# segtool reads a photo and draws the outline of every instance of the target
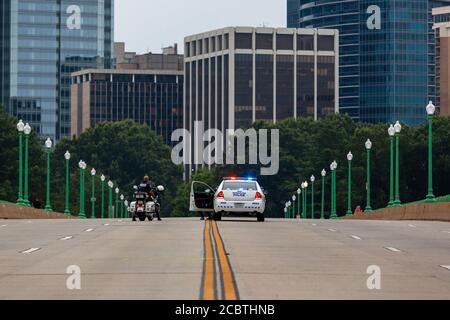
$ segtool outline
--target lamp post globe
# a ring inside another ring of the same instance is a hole
[[[91,175],[94,176],[96,175],[96,170],[93,168],[91,171]]]
[[[321,176],[324,177],[325,177],[327,173],[325,169],[323,169],[321,173]]]
[[[50,138],[47,138],[46,142],[45,140],[45,146],[47,149],[51,149],[52,147],[52,142]]]
[[[391,137],[395,136],[396,131],[395,130],[394,125],[391,124],[389,128],[388,129],[388,135]]]
[[[426,108],[427,113],[430,117],[431,116],[435,115],[436,108],[432,101],[429,101],[429,103]]]
[[[66,151],[65,155],[64,153],[64,157],[68,162],[70,160],[71,156],[70,152],[68,151]]]
[[[347,155],[347,159],[348,161],[352,161],[354,157],[352,153],[353,152],[349,152]]]
[[[297,195],[301,195],[301,191],[302,192],[300,188],[298,188],[297,191]]]
[[[124,196],[122,193],[120,196],[120,200],[123,201],[124,201]]]
[[[25,125],[23,121],[24,120],[19,120],[19,122],[17,124],[17,130],[20,132],[24,132]]]
[[[313,184],[315,181],[315,177],[313,174],[310,179],[310,180]]]
[[[24,131],[25,135],[30,135],[32,130],[31,125],[30,127],[29,123],[26,123],[24,127]]]
[[[365,144],[365,148],[368,150],[371,150],[373,146],[373,145],[370,139],[368,139]]]
[[[111,181],[109,181],[108,184],[109,188],[113,188],[114,187],[114,183]]]
[[[401,132],[402,128],[402,126],[398,120],[394,126],[395,132],[396,134],[397,132],[397,134]]]

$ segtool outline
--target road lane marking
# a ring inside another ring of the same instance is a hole
[[[214,220],[212,223],[213,233],[215,240],[216,248],[218,256],[221,275],[223,294],[224,300],[238,300],[239,296],[236,282],[234,274],[227,254],[225,248],[223,240],[218,229],[217,224]]]
[[[58,240],[65,241],[73,239],[73,236],[66,236],[68,237],[64,237]]]
[[[361,237],[355,235],[351,235],[351,239],[352,238],[356,240],[362,240],[362,238],[359,238]]]
[[[444,268],[450,271],[450,265],[440,265],[440,267]]]
[[[385,249],[386,249],[393,252],[398,252],[396,253],[402,252],[402,251],[396,248],[392,247],[385,247]]]
[[[450,231],[443,231],[441,232],[450,234]]]
[[[86,229],[85,232],[91,232],[95,230],[91,228],[90,229]]]
[[[332,232],[336,232],[336,230],[334,229],[328,229],[328,231]]]
[[[6,227],[8,225],[1,225],[1,227]]]
[[[41,248],[32,248],[28,249],[24,251],[20,252],[23,254],[29,254],[35,252],[39,250],[41,250]]]
[[[414,228],[416,228],[416,226],[412,224],[410,224],[409,227]]]
[[[205,223],[204,232],[204,258],[203,271],[201,293],[201,300],[216,300],[216,287],[214,261],[213,248],[211,238],[211,221],[207,220]]]
[[[108,223],[104,224],[104,226],[111,226],[109,225],[111,224]]]
[[[317,224],[313,223],[312,226],[317,226]]]

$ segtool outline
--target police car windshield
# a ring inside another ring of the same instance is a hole
[[[250,182],[230,181],[226,181],[225,183],[224,181],[223,189],[226,190],[237,190],[252,191],[256,191],[257,189],[257,187],[256,182]]]

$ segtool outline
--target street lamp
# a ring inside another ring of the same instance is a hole
[[[352,214],[352,191],[351,176],[353,156],[352,152],[349,152],[347,156],[348,164],[348,205],[347,216],[351,216]]]
[[[64,157],[66,161],[66,177],[65,196],[65,208],[64,212],[66,215],[70,215],[69,202],[69,187],[70,189],[69,182],[69,177],[70,179],[69,172],[69,164],[71,156],[70,152],[68,151],[65,152]]]
[[[113,218],[114,213],[113,213],[112,196],[114,184],[112,181],[110,181],[108,182],[109,192],[109,217],[110,219]]]
[[[120,211],[120,217],[122,218],[126,217],[124,215],[124,210],[123,212],[124,206],[124,195],[122,194],[121,193],[120,198],[121,202],[120,203],[121,206]]]
[[[304,184],[304,196],[303,200],[304,208],[303,213],[304,211],[304,219],[307,219],[308,215],[307,208],[307,202],[308,186],[309,186],[307,181],[305,181]]]
[[[330,218],[333,219],[337,219],[336,197],[336,172],[338,165],[336,161],[333,161],[330,166],[332,183],[331,184],[331,213]]]
[[[26,123],[24,128],[25,138],[25,160],[24,181],[24,205],[28,207],[32,206],[31,205],[29,200],[27,199],[29,198],[28,193],[28,189],[29,183],[28,185],[29,168],[28,163],[29,165],[29,138],[32,130],[31,126],[27,123]]]
[[[311,198],[311,219],[314,219],[315,217],[315,210],[314,201],[314,191],[315,177],[313,174],[310,179],[311,183],[311,191],[312,189]]]
[[[431,100],[426,108],[428,116],[428,187],[427,202],[434,202],[435,198],[433,190],[433,134],[433,120],[436,109]]]
[[[101,218],[104,219],[105,217],[105,209],[104,204],[105,206],[104,195],[104,190],[106,177],[102,174],[100,180],[101,178]]]
[[[116,187],[115,192],[116,196],[115,197],[115,217],[119,217],[119,193],[120,191],[118,187]]]
[[[297,191],[298,207],[298,215],[300,219],[301,216],[301,196],[302,192],[301,188],[298,188]]]
[[[84,181],[85,176],[86,164],[83,160],[80,160],[79,164],[80,172],[80,211],[78,217],[82,219],[86,219],[85,210],[85,179]]]
[[[96,171],[94,168],[91,170],[92,182],[92,188],[91,205],[91,219],[95,219],[95,204],[96,200],[95,195],[95,181]]]
[[[24,205],[23,188],[23,137],[25,125],[21,119],[17,124],[17,129],[19,133],[19,187],[17,204],[20,205]]]
[[[125,200],[124,205],[125,203],[125,210],[124,217],[127,218],[128,218],[129,213],[128,208],[129,204],[128,200]]]
[[[295,207],[296,195],[293,195],[292,198],[292,218],[295,218]]]
[[[47,150],[47,177],[46,182],[47,180],[46,193],[46,202],[45,211],[49,212],[53,211],[51,206],[50,191],[50,160],[51,154],[52,142],[50,138],[46,138],[48,139],[45,142],[45,146]]]
[[[322,192],[321,199],[322,197],[321,206],[321,219],[323,219],[325,218],[324,214],[325,198],[325,183],[326,171],[324,168],[321,173],[322,179]]]
[[[390,199],[388,205],[388,207],[393,207],[394,205],[394,154],[394,139],[396,131],[395,130],[394,126],[391,124],[388,130],[388,132],[390,139]]]
[[[400,185],[399,178],[399,136],[402,129],[402,127],[399,121],[398,120],[394,126],[394,127],[396,134],[396,162],[396,172],[395,191],[395,195],[394,206],[397,207],[401,205],[399,189],[399,183]]]
[[[373,145],[369,138],[365,144],[365,145],[367,152],[367,203],[365,211],[367,212],[371,212],[372,211],[371,204],[371,193],[370,189],[371,185],[370,161],[371,151]]]

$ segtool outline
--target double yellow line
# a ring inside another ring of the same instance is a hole
[[[219,297],[219,289],[224,300],[238,300],[239,296],[234,274],[226,252],[223,240],[219,232],[216,222],[208,219],[205,224],[204,233],[204,255],[203,276],[201,290],[201,300],[217,300]]]

